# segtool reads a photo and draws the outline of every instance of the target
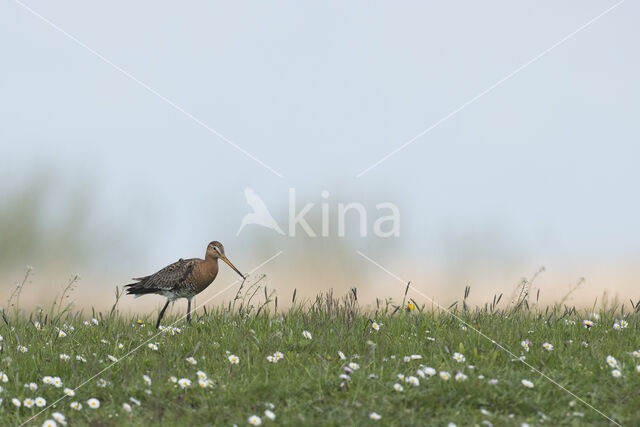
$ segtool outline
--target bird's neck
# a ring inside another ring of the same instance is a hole
[[[202,270],[205,275],[213,280],[217,274],[218,270],[218,257],[210,256],[207,255],[201,265]]]

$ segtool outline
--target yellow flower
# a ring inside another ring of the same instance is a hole
[[[410,302],[407,306],[408,311],[412,311],[416,309],[416,308],[415,304],[414,304]]]

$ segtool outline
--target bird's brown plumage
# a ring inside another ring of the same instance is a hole
[[[153,274],[144,277],[134,278],[137,282],[125,285],[128,294],[132,294],[137,297],[147,294],[157,294],[165,296],[168,300],[161,312],[156,327],[158,325],[169,303],[179,298],[187,298],[188,302],[187,315],[187,320],[190,321],[190,309],[191,299],[210,285],[216,277],[218,272],[218,259],[220,258],[240,275],[245,278],[227,258],[224,252],[224,248],[220,242],[214,241],[209,244],[204,259],[195,258],[187,259],[182,259],[165,267]]]

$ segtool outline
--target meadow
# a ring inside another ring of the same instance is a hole
[[[189,326],[182,317],[166,317],[160,331],[154,328],[156,312],[131,317],[118,311],[119,291],[110,312],[77,312],[68,301],[74,279],[50,308],[27,312],[19,309],[20,285],[12,293],[0,319],[1,350],[0,381],[0,418],[2,425],[169,425],[461,425],[637,425],[640,405],[640,341],[638,315],[640,304],[632,301],[596,310],[578,310],[562,303],[542,308],[532,303],[525,287],[513,301],[497,296],[481,308],[467,305],[468,288],[461,300],[442,311],[407,297],[399,302],[380,298],[374,306],[361,308],[356,289],[341,297],[326,292],[309,301],[297,301],[295,293],[287,298],[289,309],[280,309],[277,295],[262,287],[260,278],[241,288],[235,298],[223,306],[199,308]]]

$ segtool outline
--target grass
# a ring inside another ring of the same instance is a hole
[[[428,311],[411,300],[400,302],[381,301],[368,311],[359,306],[355,290],[339,299],[328,293],[305,303],[295,302],[287,311],[278,310],[275,295],[259,291],[260,282],[241,290],[230,304],[212,311],[199,309],[192,325],[185,325],[183,319],[166,318],[164,324],[174,323],[181,331],[159,333],[153,328],[156,312],[139,318],[123,316],[117,309],[85,316],[64,305],[64,294],[50,310],[27,314],[15,308],[16,295],[12,295],[14,308],[2,313],[0,369],[9,377],[2,385],[0,415],[3,425],[40,425],[59,411],[70,425],[247,425],[250,415],[260,415],[263,425],[365,425],[377,423],[369,418],[371,411],[381,415],[380,425],[472,425],[488,421],[496,425],[585,425],[611,425],[607,417],[623,425],[636,425],[640,400],[640,360],[630,353],[640,347],[637,303],[628,311],[622,306],[601,311],[590,330],[581,325],[590,313],[559,305],[542,310],[530,308],[526,291],[501,309],[499,298],[481,308],[472,309],[464,302],[452,305],[450,312]],[[475,332],[474,327],[537,369],[605,414],[606,418]],[[16,408],[10,400],[43,397],[52,408]],[[426,366],[453,374],[447,382],[436,376],[422,378],[416,371]],[[605,360],[609,354],[617,358],[622,376],[615,378]],[[212,387],[199,387],[196,372],[202,370],[212,381]],[[64,384],[61,388],[42,383],[44,376],[59,376]],[[339,377],[351,361],[360,365],[346,380]],[[420,385],[415,387],[398,378],[398,374],[418,377]],[[278,363],[269,363],[266,358],[278,350],[285,355]],[[184,389],[169,379],[190,378],[192,385]],[[629,323],[627,328],[615,331],[611,325],[620,318]],[[99,409],[88,408],[87,399],[96,398],[102,403]],[[263,412],[273,405],[276,421],[267,420]],[[63,398],[65,386],[75,389],[76,396]],[[463,353],[467,362],[454,361],[453,352]],[[84,404],[80,411],[69,408],[72,400]],[[464,381],[453,380],[459,370],[469,377]],[[229,353],[240,357],[237,365],[230,364]],[[32,381],[39,386],[34,392],[24,386]],[[525,352],[520,343],[529,339],[530,351]],[[522,379],[533,381],[534,388],[523,387]],[[545,341],[554,345],[552,352],[542,348]],[[394,383],[403,384],[404,392],[394,391]],[[423,358],[404,361],[409,355],[419,355]],[[312,340],[302,337],[305,330],[312,333]],[[151,385],[144,384],[143,375],[151,377]],[[123,402],[133,407],[130,413],[123,409]],[[149,349],[147,343],[157,343],[158,350]],[[373,320],[382,326],[377,331],[372,328]],[[198,362],[195,366],[186,361],[190,356]],[[60,354],[69,354],[71,360],[61,360]],[[108,359],[108,354],[117,357],[117,363]],[[24,353],[17,349],[21,345],[29,349]],[[490,386],[489,379],[498,379],[498,383]],[[87,362],[75,360],[81,354]],[[129,398],[140,400],[140,407]],[[339,350],[347,356],[341,361]]]

